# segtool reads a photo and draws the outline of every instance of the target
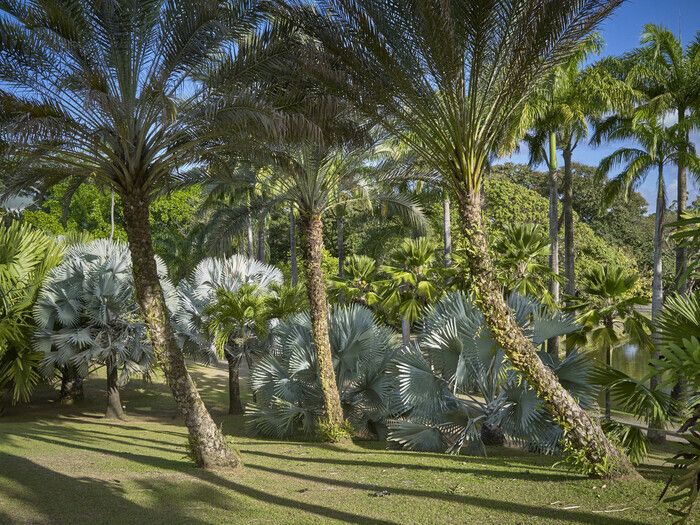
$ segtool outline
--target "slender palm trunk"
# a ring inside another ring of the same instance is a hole
[[[677,219],[681,220],[687,209],[687,170],[684,152],[684,147],[679,152],[677,183]],[[676,277],[677,287],[680,293],[686,293],[688,288],[687,282],[683,282],[683,277],[687,271],[687,251],[685,247],[681,246],[676,246]],[[686,117],[684,107],[679,107],[677,112],[678,116],[678,124],[682,125]],[[687,141],[688,137],[686,133],[685,140]]]
[[[566,283],[565,290],[568,295],[572,296],[576,294],[575,271],[575,256],[574,233],[573,206],[573,183],[572,152],[568,147],[563,150],[564,166],[563,191],[564,238],[564,245],[565,273]]]
[[[239,465],[239,459],[229,448],[223,435],[206,408],[186,367],[183,354],[177,344],[169,321],[169,317],[158,275],[155,257],[153,250],[149,222],[149,196],[134,192],[122,195],[125,219],[125,225],[131,253],[134,281],[137,299],[144,317],[155,356],[161,368],[189,432],[190,449],[197,465],[206,468],[235,467]]]
[[[254,256],[253,225],[252,214],[248,213],[246,224],[246,253],[247,257],[252,259]]]
[[[550,133],[549,170],[549,233],[550,251],[549,262],[550,270],[555,276],[559,276],[559,246],[558,235],[559,231],[558,222],[558,211],[559,197],[557,180],[556,133]],[[555,305],[559,304],[560,298],[559,281],[555,278],[551,278],[549,284],[549,291]],[[557,357],[559,353],[559,341],[558,337],[552,337],[547,342],[547,352]]]
[[[124,420],[125,416],[121,402],[120,394],[118,386],[118,369],[115,357],[111,356],[106,360],[107,378],[107,407],[105,417],[107,418]]]
[[[265,254],[266,232],[265,215],[261,213],[258,219],[257,242],[257,259],[262,262],[266,261],[265,260]]]
[[[402,336],[402,342],[405,348],[410,345],[410,333],[411,329],[409,321],[405,318],[403,316],[401,320]]]
[[[290,260],[291,282],[292,286],[296,286],[298,282],[298,264],[297,260],[296,237],[296,220],[293,208],[290,207],[289,215],[290,225]]]
[[[244,412],[241,400],[240,387],[240,372],[241,356],[227,351],[225,356],[227,361],[228,367],[229,399],[229,414],[234,415],[241,414]]]
[[[652,323],[655,327],[663,306],[663,277],[662,254],[664,227],[665,203],[665,194],[663,172],[663,162],[659,163],[658,183],[655,216],[654,250],[653,261],[652,300]],[[647,436],[650,441],[657,444],[665,441],[665,433],[659,430],[660,425],[659,421],[649,421],[650,427]],[[654,330],[652,337],[654,345],[653,359],[659,359],[660,340],[658,331]],[[652,375],[650,382],[650,389],[655,390],[659,387],[660,378],[656,375]]]
[[[451,220],[451,205],[449,195],[446,191],[443,200],[443,242],[444,264],[446,268],[451,266],[452,252]]]
[[[345,259],[344,232],[344,215],[342,211],[338,211],[336,219],[337,240],[338,264],[338,275],[341,279],[345,277],[345,271],[344,267]]]
[[[468,194],[464,192],[458,195],[463,232],[466,243],[467,261],[480,308],[495,340],[504,350],[514,367],[518,369],[538,395],[553,418],[565,431],[565,440],[572,447],[583,452],[591,465],[610,465],[609,476],[636,476],[636,472],[629,460],[607,439],[600,426],[582,409],[571,395],[562,387],[553,371],[541,361],[534,346],[517,324],[506,303],[495,275],[495,270],[488,251],[488,244],[482,221],[481,200],[478,193]]]
[[[605,389],[604,394],[604,417],[606,421],[611,421],[611,397],[609,389]],[[608,368],[612,366],[612,349],[610,345],[606,345],[605,350],[605,364]],[[603,320],[603,322],[606,328],[611,334],[614,329],[614,322],[612,317],[608,317]]]
[[[304,233],[304,262],[306,277],[306,284],[309,304],[312,329],[312,336],[315,348],[318,371],[323,400],[324,412],[324,419],[323,424],[328,427],[327,437],[330,437],[332,429],[338,429],[343,426],[344,420],[332,357],[329,333],[329,311],[325,280],[322,269],[323,247],[323,227],[320,215],[315,214],[310,216],[302,216],[302,225]]]

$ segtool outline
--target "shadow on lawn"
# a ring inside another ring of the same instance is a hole
[[[154,468],[175,471],[211,485],[208,490],[199,489],[199,499],[211,504],[212,491],[218,500],[217,490],[226,489],[267,504],[296,509],[320,516],[350,523],[378,523],[384,525],[391,525],[397,522],[377,519],[302,501],[260,490],[232,480],[225,474],[194,468],[187,459],[178,460],[127,451],[117,451],[88,445],[84,442],[64,441],[42,435],[28,433],[23,438],[75,449],[100,453],[143,464]],[[28,460],[1,453],[0,462],[10,460],[21,466],[1,475],[15,479],[37,496],[22,496],[29,504],[35,504],[43,512],[49,512],[56,498],[48,498],[47,494],[59,489],[63,482],[75,489],[69,492],[77,495],[86,490],[88,495],[104,498],[102,509],[106,516],[112,516],[115,509],[124,508],[145,513],[161,512],[161,505],[165,505],[171,515],[173,511],[163,490],[154,488],[157,501],[155,507],[147,509],[133,508],[135,504],[124,500],[118,487],[114,488],[103,481],[70,478],[35,464]],[[515,516],[557,520],[562,522],[581,523],[594,525],[601,522],[601,516],[583,511],[557,509],[463,494],[390,486],[391,494],[455,503],[497,511],[510,513]],[[295,471],[291,468],[275,468],[250,462],[256,455],[289,461],[287,456],[250,451],[246,458],[246,468],[282,477],[280,486],[284,486],[283,477],[292,478],[366,492],[373,492],[380,488],[376,485],[345,479],[323,477]],[[607,517],[604,522],[615,525],[629,525],[637,522],[623,518]],[[318,461],[344,464],[344,460],[331,460],[322,459]],[[318,458],[298,458],[304,462],[318,460]],[[480,471],[485,477],[492,476],[493,472]],[[183,516],[185,522],[199,523]],[[352,461],[351,464],[363,465],[363,462]],[[176,514],[170,522],[178,523]],[[469,473],[471,469],[463,468],[463,473]],[[156,487],[163,486],[159,480]]]

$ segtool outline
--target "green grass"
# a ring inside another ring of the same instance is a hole
[[[130,419],[124,423],[102,419],[104,381],[98,377],[87,382],[86,401],[69,407],[49,402],[54,392],[40,392],[32,406],[16,407],[0,421],[0,523],[167,523],[173,525],[181,523],[369,523],[392,524],[425,523],[447,524],[480,523],[572,523],[595,524],[670,523],[667,513],[657,499],[668,471],[659,463],[640,468],[648,480],[607,483],[581,477],[553,465],[558,459],[502,448],[489,450],[489,457],[458,456],[385,450],[382,443],[357,441],[349,445],[330,445],[257,439],[246,436],[242,418],[225,416],[225,378],[222,371],[193,367],[193,372],[208,405],[242,455],[245,466],[234,472],[211,472],[194,468],[186,456],[186,434],[165,385],[134,382],[122,395]]]

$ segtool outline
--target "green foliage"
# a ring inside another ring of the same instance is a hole
[[[0,224],[0,389],[7,388],[11,389],[13,401],[27,400],[33,387],[39,379],[37,368],[42,356],[33,350],[30,343],[33,328],[32,309],[42,283],[52,268],[61,261],[62,249],[52,238],[28,224],[11,221],[8,227]]]
[[[329,281],[329,286],[332,298],[335,300],[350,303],[359,303],[371,307],[377,304],[381,299],[379,295],[377,283],[379,279],[377,273],[376,263],[372,258],[362,255],[352,255],[345,260],[345,277],[332,277]]]
[[[677,518],[674,524],[685,524],[688,520],[700,494],[700,424],[696,424],[685,436],[689,443],[681,445],[681,450],[672,458],[671,463],[680,472],[675,476],[670,477],[660,497],[664,502],[672,505],[668,512]],[[676,482],[671,493],[667,492],[675,480]]]

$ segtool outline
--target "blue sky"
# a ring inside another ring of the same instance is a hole
[[[628,0],[601,26],[600,31],[606,43],[603,55],[619,55],[639,45],[639,39],[644,24],[649,23],[661,24],[672,30],[677,36],[679,33],[685,45],[695,38],[696,33],[700,30],[700,0]],[[580,144],[574,154],[574,161],[596,166],[600,159],[614,151],[621,144],[611,145],[604,145],[594,149],[586,144]],[[676,166],[668,166],[666,176],[667,192],[670,201],[675,201],[676,187]],[[653,203],[655,196],[654,175],[650,174],[640,190],[649,204]],[[700,189],[699,184],[689,180],[690,202],[697,196]],[[510,158],[514,162],[527,162],[528,156],[524,147],[521,152]],[[700,133],[695,132],[694,137],[696,144],[700,150]]]

